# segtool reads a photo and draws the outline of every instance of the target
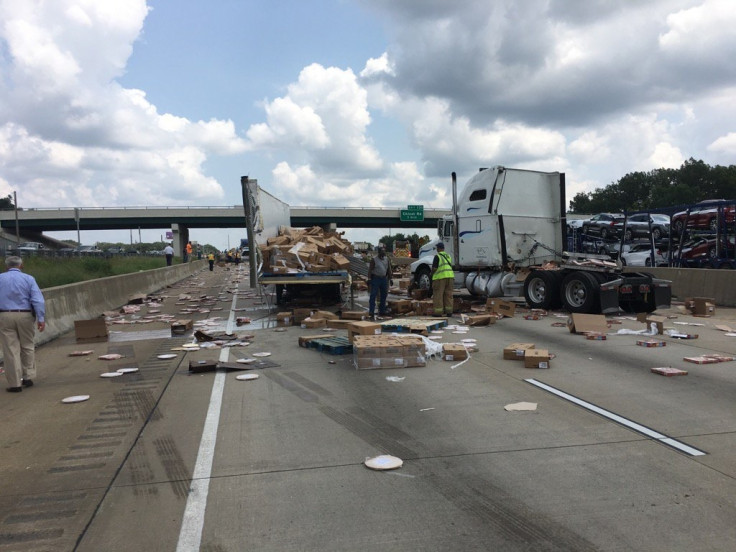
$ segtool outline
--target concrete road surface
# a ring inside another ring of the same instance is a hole
[[[714,318],[695,318],[671,308],[666,326],[700,336],[689,341],[663,337],[666,347],[638,347],[636,335],[609,335],[606,341],[590,341],[555,324],[566,318],[508,319],[461,334],[446,329],[442,342],[476,338],[479,350],[464,364],[433,359],[423,369],[355,370],[351,355],[334,355],[298,347],[298,336],[322,332],[292,327],[279,332],[261,296],[249,290],[244,268],[201,273],[161,293],[162,311],[209,322],[206,332],[252,336],[251,345],[172,352],[192,340],[191,334],[164,338],[159,323],[117,325],[107,343],[77,344],[72,333],[38,349],[39,376],[33,388],[0,397],[0,550],[159,551],[351,551],[378,550],[621,551],[736,550],[736,362],[689,364],[682,358],[710,353],[736,354],[736,339],[714,328],[715,323],[736,325],[732,311],[719,310]],[[527,369],[518,361],[502,360],[503,347],[514,342],[530,342],[555,354],[549,370]],[[189,361],[234,359],[259,358],[256,381],[237,381],[240,370],[190,374]],[[390,453],[405,462],[399,470],[381,472],[365,468],[365,458]],[[688,376],[666,377],[649,372],[660,365],[688,370]],[[100,378],[99,373],[135,366],[140,371],[113,378]],[[535,411],[509,412],[503,407],[518,402],[536,403]],[[639,322],[623,320],[609,331],[643,328]],[[62,404],[63,397],[90,394],[86,402]],[[153,308],[145,306],[128,320],[144,320]],[[98,360],[105,353],[123,354],[119,361]],[[87,348],[94,354],[71,358],[68,353]],[[531,383],[530,379],[559,391],[558,395]],[[238,327],[235,319],[248,316],[253,321]],[[158,355],[175,352],[173,360]]]

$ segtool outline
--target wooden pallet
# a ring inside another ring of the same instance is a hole
[[[351,354],[353,351],[353,346],[346,336],[332,336],[330,337],[323,337],[311,340],[307,342],[307,347],[315,349],[328,354],[337,355]]]
[[[413,333],[421,333],[439,329],[448,325],[447,318],[403,318],[401,319],[394,319],[382,322],[382,332]]]

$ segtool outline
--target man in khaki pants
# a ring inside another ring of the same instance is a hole
[[[454,273],[452,269],[452,258],[445,251],[444,243],[440,242],[436,246],[437,250],[437,254],[433,260],[432,272],[433,304],[434,316],[440,317],[453,315],[453,299]]]
[[[0,341],[3,351],[5,374],[9,385],[7,392],[21,392],[24,387],[31,387],[36,374],[34,337],[36,326],[42,333],[45,328],[45,301],[35,279],[31,276],[22,272],[22,258],[15,256],[5,258],[7,271],[0,275]]]

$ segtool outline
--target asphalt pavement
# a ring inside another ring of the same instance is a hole
[[[736,326],[734,311],[718,308],[714,317],[697,318],[672,307],[664,326],[699,337],[685,340],[662,336],[663,348],[636,345],[648,336],[611,334],[645,327],[631,318],[614,318],[606,340],[590,340],[567,331],[564,312],[527,321],[521,311],[490,326],[463,329],[460,318],[452,317],[438,342],[476,339],[477,348],[466,362],[429,359],[426,367],[356,371],[351,357],[298,347],[298,337],[323,331],[277,327],[268,297],[248,288],[249,278],[242,267],[202,272],[158,293],[160,307],[145,306],[112,327],[108,342],[78,344],[72,332],[39,348],[37,385],[18,394],[5,393],[0,402],[0,550],[107,551],[150,550],[257,551],[448,550],[647,550],[736,550],[736,459],[736,361],[694,365],[682,359],[709,354],[736,355],[736,338],[714,326]],[[192,331],[171,337],[157,316],[168,313],[200,323],[194,328],[216,337],[236,336],[197,350],[180,350],[194,341]],[[527,369],[520,361],[503,360],[503,348],[513,342],[530,342],[555,354],[548,369]],[[233,362],[253,358],[247,369],[192,373],[189,362]],[[403,459],[402,468],[376,472],[365,467],[364,460],[384,453]],[[687,375],[668,377],[652,373],[653,366],[686,369]],[[532,402],[534,411],[506,411],[507,405]],[[139,369],[110,379],[99,375],[123,368]],[[84,402],[65,404],[61,399],[89,394]],[[235,379],[244,373],[260,376],[247,382]],[[114,360],[100,360],[104,354],[122,355]],[[68,356],[89,349],[87,356]]]

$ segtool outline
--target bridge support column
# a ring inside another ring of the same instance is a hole
[[[187,226],[181,225],[174,222],[171,226],[173,235],[172,246],[174,249],[174,255],[183,259],[187,244],[189,240],[189,231]]]
[[[326,232],[335,232],[337,231],[337,227],[336,223],[332,222],[334,223],[330,223],[322,224],[320,225],[322,229]]]

